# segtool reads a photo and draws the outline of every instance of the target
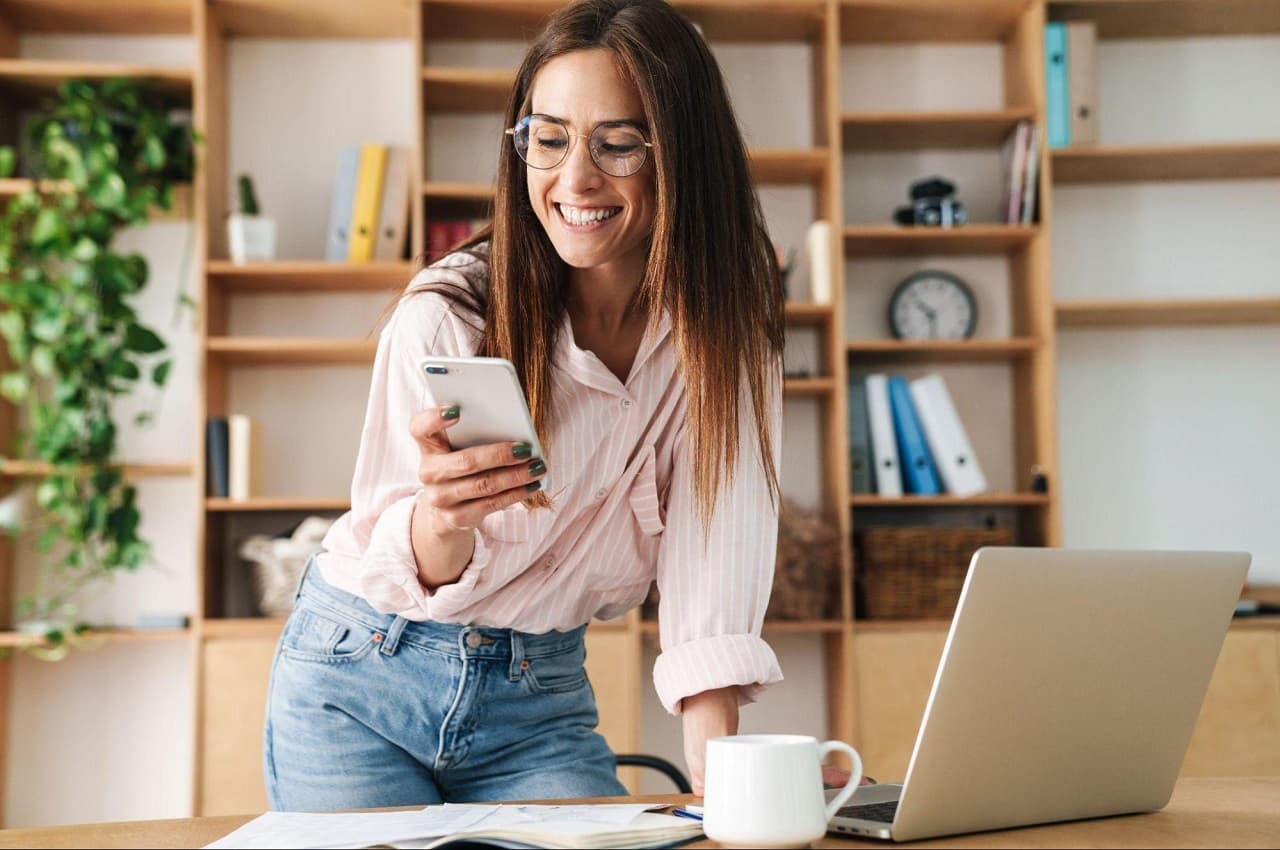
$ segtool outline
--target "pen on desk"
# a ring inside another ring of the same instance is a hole
[[[697,811],[691,811],[687,809],[677,807],[672,810],[673,815],[699,821],[704,820],[700,809]]]

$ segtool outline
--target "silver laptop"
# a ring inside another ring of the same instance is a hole
[[[864,786],[831,822],[830,831],[900,841],[1161,809],[1169,800],[1250,563],[1249,554],[1225,552],[1095,551],[1021,548],[984,548],[974,555],[949,632],[903,785]]]

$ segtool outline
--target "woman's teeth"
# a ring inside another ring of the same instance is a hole
[[[557,207],[565,221],[572,225],[579,226],[586,225],[611,218],[621,211],[621,207],[599,208],[581,208],[558,204]]]

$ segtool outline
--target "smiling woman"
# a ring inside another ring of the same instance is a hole
[[[783,296],[743,144],[719,69],[699,32],[663,0],[581,0],[555,14],[528,52],[509,99],[492,226],[415,277],[393,308],[380,337],[349,513],[334,524],[304,581],[273,671],[266,737],[266,781],[274,808],[325,809],[489,800],[608,796],[624,793],[597,722],[594,698],[583,669],[583,630],[591,618],[616,618],[642,602],[655,578],[661,591],[661,654],[653,668],[657,691],[668,711],[683,715],[686,756],[699,794],[706,740],[736,731],[739,705],[782,677],[774,653],[760,637],[776,553]],[[499,357],[514,363],[546,456],[536,459],[526,443],[501,442],[453,451],[447,433],[468,411],[431,396],[417,368],[426,356]]]

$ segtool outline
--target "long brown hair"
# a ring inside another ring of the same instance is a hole
[[[648,124],[656,175],[656,212],[646,270],[635,300],[655,323],[663,307],[669,312],[687,395],[687,420],[697,504],[704,523],[712,515],[720,488],[731,481],[739,444],[739,392],[746,383],[756,424],[756,435],[772,498],[779,494],[778,479],[771,448],[772,393],[781,391],[779,369],[784,334],[783,299],[774,255],[750,176],[747,153],[718,65],[695,27],[663,0],[580,0],[556,12],[530,48],[519,71],[506,110],[506,126],[513,126],[530,108],[534,77],[550,59],[575,51],[608,48],[639,93]],[[567,269],[532,210],[523,163],[505,137],[500,150],[493,222],[462,245],[464,250],[490,241],[487,292],[443,290],[485,318],[479,354],[511,360],[521,378],[536,428],[544,443],[552,422],[552,358],[567,297]]]

